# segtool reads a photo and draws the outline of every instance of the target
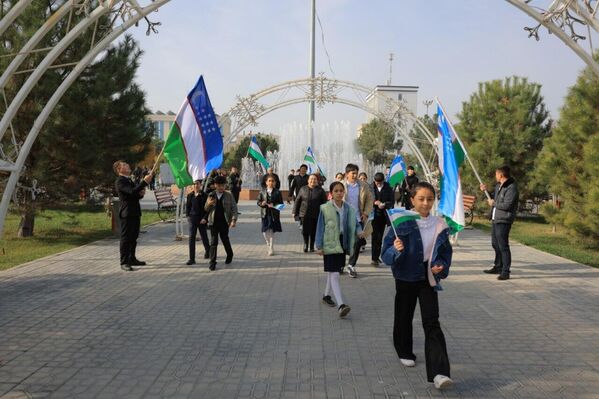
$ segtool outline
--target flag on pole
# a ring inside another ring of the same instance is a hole
[[[399,226],[399,224],[403,223],[407,221],[421,219],[420,215],[416,212],[408,210],[404,208],[396,208],[392,209],[387,209],[387,213],[392,226],[394,229]]]
[[[194,88],[189,92],[182,105],[171,128],[164,146],[164,155],[169,164],[175,178],[177,186],[181,188],[192,184],[194,180],[203,178],[214,169],[219,168],[223,161],[223,143],[221,133],[204,83],[203,76],[200,77]]]
[[[402,183],[405,178],[407,169],[404,162],[402,155],[397,155],[393,160],[391,164],[389,172],[387,177],[387,181],[391,187],[395,187],[397,185]]]
[[[273,208],[279,211],[282,211],[285,207],[285,205],[283,204],[280,204],[273,206]]]
[[[456,161],[458,168],[461,166],[464,161],[466,156],[466,152],[462,145],[462,144],[458,136],[453,127],[449,121],[444,115],[443,108],[438,98],[435,98],[437,105],[438,113],[438,117],[443,115],[446,125],[447,125],[449,134],[451,138],[451,141]]]
[[[452,129],[440,105],[437,103],[437,125],[439,137],[439,149],[438,153],[440,176],[441,179],[440,184],[441,190],[438,210],[444,216],[453,234],[463,229],[465,224],[464,209],[461,181],[459,174],[459,165],[457,155],[455,150]],[[464,154],[462,149],[461,156]],[[461,145],[458,144],[461,150]]]
[[[307,149],[306,154],[304,157],[304,161],[307,165],[308,167],[308,171],[310,174],[316,172],[314,171],[319,171],[320,175],[324,177],[326,177],[324,173],[316,161],[314,154],[310,146],[308,146]]]
[[[267,161],[262,152],[259,146],[257,141],[256,136],[252,136],[249,147],[248,154],[251,156],[263,166],[264,170],[267,170],[270,166],[269,162]]]

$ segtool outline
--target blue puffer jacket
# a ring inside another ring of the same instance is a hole
[[[400,252],[394,248],[393,243],[396,238],[393,229],[390,229],[384,240],[381,257],[385,264],[391,266],[394,278],[398,280],[412,282],[428,280],[427,271],[423,265],[424,262],[429,262],[424,257],[422,240],[418,226],[415,221],[407,221],[396,227],[397,234],[404,244],[404,250]],[[443,270],[434,277],[437,284],[435,290],[442,290],[438,280],[447,278],[452,257],[452,249],[449,239],[449,229],[446,224],[445,227],[438,235],[433,248],[432,265],[444,265]],[[432,267],[429,263],[428,268]]]

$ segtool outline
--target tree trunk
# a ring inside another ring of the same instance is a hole
[[[22,238],[23,237],[28,237],[33,236],[34,231],[35,213],[35,209],[29,209],[21,214],[21,218],[18,230],[18,237]]]

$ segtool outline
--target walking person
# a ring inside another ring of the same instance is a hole
[[[401,201],[404,208],[408,210],[412,208],[412,204],[410,199],[410,195],[413,187],[419,182],[419,178],[416,176],[414,167],[410,165],[407,168],[407,175],[402,183],[401,188]]]
[[[186,200],[186,214],[189,226],[189,260],[185,263],[188,265],[192,265],[196,263],[195,259],[196,251],[196,237],[198,230],[204,247],[204,259],[208,259],[210,246],[207,231],[207,223],[205,206],[208,195],[202,191],[202,180],[194,180],[193,191],[188,194]]]
[[[223,244],[226,254],[225,264],[230,264],[233,259],[233,252],[229,237],[229,228],[235,228],[238,214],[237,209],[237,205],[231,193],[225,190],[226,184],[226,178],[222,176],[213,177],[215,190],[210,193],[206,202],[205,209],[207,212],[207,219],[211,234],[210,239],[210,257],[209,268],[212,272],[216,269],[218,240],[219,235]]]
[[[510,278],[511,260],[511,252],[509,244],[509,234],[517,212],[518,206],[519,194],[516,182],[511,176],[510,170],[509,166],[503,166],[496,169],[495,174],[496,184],[492,198],[487,201],[492,208],[491,212],[492,228],[492,246],[495,252],[495,258],[493,268],[483,271],[489,274],[499,274],[498,280],[507,280]],[[480,187],[482,191],[487,191],[487,186],[482,183]]]
[[[308,184],[300,189],[295,201],[292,213],[294,217],[299,217],[302,225],[302,233],[304,241],[303,252],[314,252],[314,248],[316,236],[316,231],[317,223],[320,212],[320,206],[327,202],[327,196],[323,188],[320,186],[318,176],[313,174],[308,177]]]
[[[375,267],[379,265],[379,261],[384,233],[386,226],[390,225],[389,219],[387,215],[387,210],[393,208],[394,204],[394,195],[393,190],[389,184],[385,180],[384,174],[379,172],[374,175],[373,191],[374,193],[374,203],[373,207],[374,217],[372,221],[372,236],[371,265]]]
[[[425,357],[427,380],[439,389],[446,388],[453,384],[450,375],[450,368],[445,339],[439,323],[439,307],[437,291],[442,290],[439,281],[447,277],[452,257],[452,249],[449,239],[449,227],[443,218],[429,214],[436,199],[434,187],[426,182],[419,182],[414,186],[410,195],[414,211],[421,217],[416,220],[408,220],[390,229],[385,238],[382,260],[391,267],[396,287],[393,336],[394,346],[401,363],[407,367],[414,367],[416,358],[413,349],[413,337],[412,324],[416,303],[419,302],[422,322],[425,338]]]
[[[371,187],[366,183],[358,179],[359,166],[350,163],[346,165],[345,174],[345,201],[348,205],[352,206],[356,213],[356,219],[362,230],[368,218],[368,214],[371,212],[373,205],[373,199]],[[366,240],[361,237],[355,241],[355,247],[348,261],[348,270],[351,277],[356,278],[357,276],[356,266],[361,247],[366,244]]]
[[[355,210],[344,201],[345,188],[342,182],[333,182],[330,186],[330,191],[333,195],[333,199],[320,206],[320,213],[317,224],[316,245],[319,255],[323,255],[324,269],[327,276],[324,294],[322,302],[332,307],[338,306],[338,313],[340,318],[345,318],[351,309],[346,303],[342,295],[339,280],[339,273],[345,264],[346,254],[351,255],[355,248],[356,237],[363,237],[362,229],[357,219]],[[335,295],[336,304],[331,297],[331,292]]]
[[[274,255],[274,234],[277,232],[282,232],[282,229],[280,219],[280,210],[274,208],[278,205],[283,204],[283,199],[281,193],[276,187],[276,179],[271,175],[266,175],[265,186],[259,194],[257,201],[257,205],[261,208],[261,230],[265,239],[267,247],[267,252],[268,256]]]
[[[140,230],[141,211],[140,200],[145,195],[145,190],[153,176],[150,172],[136,184],[131,179],[131,168],[127,162],[119,160],[113,163],[113,170],[118,176],[115,182],[115,186],[119,199],[120,203],[118,216],[120,224],[120,266],[123,271],[133,271],[132,266],[145,266],[146,262],[141,261],[136,258],[136,253],[137,240]]]
[[[307,172],[308,168],[306,164],[302,164],[299,169],[299,174],[295,175],[291,183],[289,190],[288,198],[290,201],[293,197],[294,201],[302,187],[308,184],[308,177]]]
[[[237,167],[233,166],[231,169],[230,173],[227,177],[227,188],[232,194],[237,204],[239,201],[239,197],[241,189],[242,183]]]

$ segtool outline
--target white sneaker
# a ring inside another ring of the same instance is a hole
[[[400,358],[400,362],[403,363],[401,364],[407,367],[415,367],[416,364],[414,360],[410,359],[404,359]]]
[[[349,275],[353,278],[357,278],[357,273],[352,265],[348,265],[347,268],[348,266]]]
[[[440,389],[445,389],[450,387],[454,384],[453,383],[452,379],[444,375],[439,374],[435,376],[433,381],[434,383],[435,388]]]
[[[273,256],[274,252],[273,250],[269,248],[267,252],[268,257],[269,256]]]

